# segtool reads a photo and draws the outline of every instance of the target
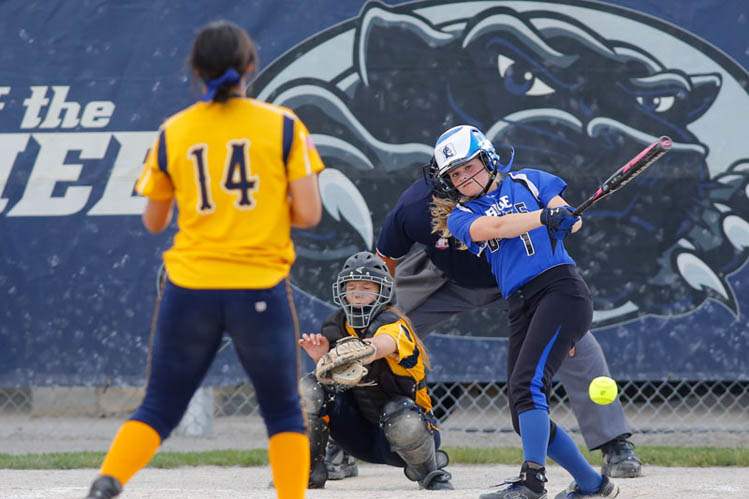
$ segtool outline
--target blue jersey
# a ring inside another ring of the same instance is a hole
[[[471,224],[481,216],[502,216],[508,214],[534,211],[546,207],[550,200],[564,191],[566,184],[562,179],[546,172],[530,169],[524,169],[509,174],[502,180],[497,189],[479,198],[458,206],[453,210],[448,219],[448,228],[453,235],[465,243],[472,252],[478,255],[484,254],[490,265],[504,298],[549,268],[565,264],[574,264],[574,260],[570,257],[561,241],[557,242],[556,250],[552,252],[551,240],[545,227],[541,227],[513,238],[475,242],[471,239],[469,231]]]
[[[423,244],[426,252],[435,266],[445,273],[446,277],[460,285],[469,288],[485,288],[496,287],[496,282],[491,273],[491,268],[485,259],[478,257],[469,251],[459,249],[461,243],[453,238],[443,238],[432,232],[430,206],[432,198],[431,187],[421,177],[402,193],[396,205],[385,218],[377,243],[377,250],[385,256],[396,259],[406,255],[415,243]]]

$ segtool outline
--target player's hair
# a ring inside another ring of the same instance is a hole
[[[433,195],[430,207],[432,233],[437,234],[441,237],[450,238],[451,234],[447,225],[447,220],[450,214],[459,202],[471,201],[467,198],[461,197],[460,201],[440,196]],[[502,176],[499,172],[493,182],[494,187],[501,182]],[[467,246],[461,242],[458,249],[462,250],[466,250]]]
[[[441,237],[447,238],[451,237],[451,235],[447,225],[447,219],[449,215],[459,202],[457,200],[433,195],[430,207],[432,233],[437,234]],[[467,248],[461,247],[462,250]]]
[[[206,82],[222,77],[228,70],[233,69],[240,75],[244,74],[250,64],[258,65],[258,58],[255,45],[246,31],[238,26],[228,21],[221,20],[210,23],[201,29],[195,38],[189,58],[189,65],[197,76]],[[224,102],[229,100],[231,89],[237,82],[229,82],[218,87],[212,101],[217,102]]]
[[[396,306],[390,305],[386,310],[394,314],[406,323],[410,330],[413,334],[414,340],[421,353],[424,366],[427,368],[431,368],[429,355],[427,350],[425,346],[416,332],[414,328],[412,323],[405,313]]]

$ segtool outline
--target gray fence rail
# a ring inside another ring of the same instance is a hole
[[[117,427],[138,404],[143,396],[143,387],[27,387],[23,388],[0,388],[0,451],[13,453],[88,450],[106,450]],[[644,382],[620,382],[620,397],[633,430],[635,443],[681,446],[749,446],[749,383],[736,381],[707,381],[665,380]],[[265,447],[265,432],[251,385],[240,385],[203,387],[196,393],[182,422],[165,447],[174,450],[200,450]],[[430,386],[436,413],[440,419],[445,444],[465,446],[516,446],[520,444],[512,430],[504,383],[436,383]],[[578,427],[562,385],[555,384],[552,397],[552,417],[571,431],[582,444]]]

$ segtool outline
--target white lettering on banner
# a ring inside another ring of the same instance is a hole
[[[65,101],[70,88],[66,86],[52,86],[53,94],[45,119],[39,126],[41,128],[56,128],[60,126],[63,128],[75,128],[79,123],[78,115],[81,107],[79,103]],[[63,120],[60,117],[62,112],[64,116]]]
[[[0,98],[10,93],[11,87],[4,87],[0,86]],[[0,100],[0,110],[1,110],[5,107],[5,103]],[[2,209],[1,207],[0,210]]]
[[[66,164],[65,159],[70,150],[80,151],[80,159],[100,159],[105,155],[111,134],[107,133],[75,133],[71,134],[50,133],[46,134],[34,134],[33,139],[41,146],[22,197],[6,216],[60,216],[74,214],[81,210],[88,200],[92,188],[88,186],[75,186],[67,187],[63,196],[53,196],[54,187],[58,182],[65,181],[69,182],[78,180],[82,169],[82,164]]]
[[[145,198],[133,194],[133,188],[139,174],[147,152],[155,139],[157,132],[114,132],[114,139],[120,143],[120,149],[113,166],[112,171],[101,199],[93,207],[87,214],[92,215],[138,215],[143,212],[146,202]]]
[[[115,109],[114,103],[110,101],[93,101],[86,104],[81,115],[81,104],[75,101],[68,101],[67,97],[70,86],[52,86],[52,96],[51,101],[46,97],[48,86],[31,86],[32,95],[22,102],[26,109],[20,127],[26,129],[39,127],[43,129],[62,128],[74,128],[79,125],[85,128],[103,128],[108,125]],[[49,103],[49,106],[42,121],[43,109]]]
[[[25,150],[29,140],[29,134],[0,134],[0,196],[2,195],[13,165],[19,153]],[[4,210],[8,200],[0,197],[0,212]]]
[[[80,123],[83,128],[102,128],[107,126],[113,114],[115,107],[114,103],[109,101],[91,101],[84,109]]]
[[[24,100],[23,104],[26,110],[19,128],[25,129],[37,127],[41,122],[41,118],[39,115],[43,107],[48,104],[49,100],[45,98],[47,90],[47,86],[31,86],[32,93],[30,97]]]

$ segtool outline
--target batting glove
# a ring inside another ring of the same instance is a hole
[[[574,208],[567,206],[562,206],[551,208],[547,207],[542,212],[540,217],[541,223],[547,227],[550,237],[557,240],[563,240],[571,231],[573,226],[581,217],[573,215]]]

